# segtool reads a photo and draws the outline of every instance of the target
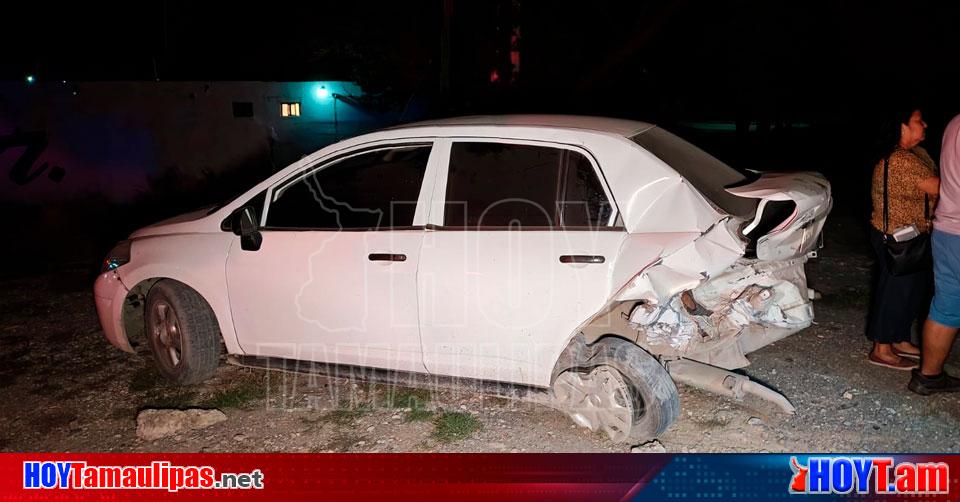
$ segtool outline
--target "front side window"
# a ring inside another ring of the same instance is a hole
[[[305,175],[280,184],[273,191],[267,212],[266,229],[379,229],[411,226],[431,148],[428,144],[374,150],[334,161]]]
[[[553,147],[485,142],[454,142],[451,148],[443,226],[469,228],[595,228],[607,225],[612,213],[612,207],[589,159],[579,152]]]

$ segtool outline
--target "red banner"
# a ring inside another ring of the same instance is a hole
[[[638,490],[671,459],[668,455],[642,456],[613,455],[558,454],[554,455],[440,454],[1,454],[0,459],[0,500],[54,499],[59,500],[125,500],[133,497],[195,499],[212,496],[285,501],[315,500],[319,494],[326,498],[424,500],[424,496],[473,500],[618,500]]]
[[[290,502],[315,499],[386,500],[526,500],[573,501],[654,500],[708,498],[714,500],[789,498],[830,500],[847,497],[889,500],[957,501],[960,490],[960,456],[936,455],[768,455],[490,454],[87,454],[83,453],[29,454],[0,454],[0,500],[63,500],[198,499],[211,496]]]

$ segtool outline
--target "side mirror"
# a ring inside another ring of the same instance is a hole
[[[231,221],[231,229],[234,234],[241,237],[241,249],[249,251],[255,251],[260,249],[262,242],[262,235],[259,231],[259,218],[256,209],[251,206],[246,206],[237,210],[232,214]]]

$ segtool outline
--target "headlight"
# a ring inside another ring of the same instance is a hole
[[[129,262],[130,258],[131,242],[128,240],[124,240],[115,245],[113,249],[110,250],[103,262],[101,272],[113,270]]]

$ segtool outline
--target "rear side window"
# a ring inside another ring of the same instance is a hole
[[[748,180],[748,176],[740,172],[686,141],[659,127],[653,127],[631,138],[637,144],[664,162],[694,186],[697,190],[718,207],[729,214],[742,217],[753,216],[757,204],[756,200],[739,197],[726,192],[723,188],[743,183]]]
[[[592,228],[606,226],[613,212],[612,206],[608,199],[589,159],[577,152],[568,151],[563,184],[560,193],[564,195],[561,200],[560,225],[567,228],[578,227],[588,227]]]
[[[452,144],[446,192],[444,226],[471,228],[594,228],[607,225],[612,213],[612,207],[589,160],[578,152],[557,148],[540,146],[483,142],[456,142]]]
[[[412,146],[382,149],[359,154],[330,164],[279,186],[273,191],[265,225],[269,228],[326,229],[376,229],[411,226],[430,152],[431,146]]]

